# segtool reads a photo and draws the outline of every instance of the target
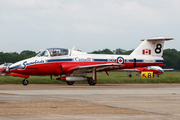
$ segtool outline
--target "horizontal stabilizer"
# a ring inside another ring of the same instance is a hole
[[[154,41],[165,40],[163,41],[175,40],[173,38],[169,37],[170,38],[162,37],[156,37],[154,38],[144,39],[140,41],[148,40],[146,41]]]
[[[168,69],[162,69],[165,71],[173,71],[175,69],[170,68]]]

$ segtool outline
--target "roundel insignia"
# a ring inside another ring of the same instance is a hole
[[[118,57],[117,59],[117,63],[120,64],[124,64],[124,58],[122,57]]]

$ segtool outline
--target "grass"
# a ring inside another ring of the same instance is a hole
[[[104,76],[107,74],[103,73],[100,73],[98,76],[98,83],[107,84],[105,83],[112,84],[127,84],[125,83],[135,84],[152,83],[180,83],[180,77],[179,72],[166,72],[158,77],[157,78],[156,74],[154,78],[149,78],[143,79],[140,77],[135,75],[138,73],[134,72],[133,71],[132,76],[130,79],[127,75],[127,72],[109,72],[109,76]]]
[[[133,71],[132,76],[130,79],[127,75],[127,72],[109,72],[109,76],[107,76],[105,72],[101,72],[103,73],[97,73],[98,84],[135,84],[152,83],[180,83],[180,76],[179,72],[166,72],[158,77],[155,74],[155,77],[153,78],[142,79],[141,77],[135,75],[138,73],[134,72]],[[52,80],[51,81],[50,76],[30,76],[29,80],[29,84],[66,84],[66,82],[64,82],[56,80],[57,76],[55,78],[54,76]],[[11,76],[0,76],[0,84],[21,84],[24,78],[15,77]],[[87,84],[86,80],[81,82],[77,82],[75,83],[83,84]],[[88,76],[91,76],[91,74],[88,74]]]

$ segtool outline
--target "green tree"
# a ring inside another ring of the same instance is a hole
[[[22,55],[31,56],[35,56],[36,54],[36,52],[34,51],[25,50],[20,53]]]
[[[96,51],[90,52],[93,54],[114,54],[110,49],[106,48],[106,49]]]
[[[115,54],[122,54],[127,51],[125,50],[120,48],[116,48],[118,49],[114,50]]]
[[[162,68],[172,68],[177,69],[180,63],[178,63],[178,59],[180,58],[180,55],[176,49],[165,49],[163,52],[164,63],[164,67]]]
[[[10,63],[14,63],[19,61],[25,59],[35,56],[37,54],[33,51],[26,50],[22,51],[19,55],[17,52],[13,52],[7,53],[0,52],[0,64],[3,64],[5,62]]]

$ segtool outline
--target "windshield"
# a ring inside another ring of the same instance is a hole
[[[56,48],[51,48],[46,50],[45,50],[38,54],[36,57],[48,57],[50,55],[52,57],[57,56],[68,55],[68,49]]]
[[[12,65],[12,63],[4,63],[4,66],[8,66]]]
[[[68,55],[68,49],[56,48],[52,48],[48,49],[49,52],[51,57],[56,56]]]
[[[41,56],[45,57],[48,57],[49,55],[47,51],[45,50],[43,51],[36,56],[39,57],[43,57]]]

